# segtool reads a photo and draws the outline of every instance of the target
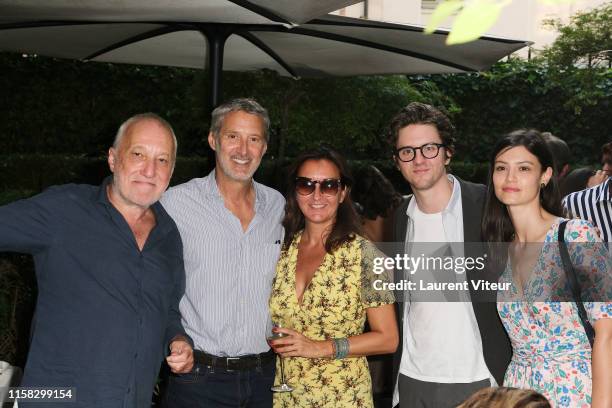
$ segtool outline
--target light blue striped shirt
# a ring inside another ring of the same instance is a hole
[[[269,348],[265,340],[268,317],[268,301],[283,237],[282,219],[284,212],[285,201],[280,192],[255,182],[255,215],[247,229],[243,231],[240,220],[226,208],[218,188],[213,170],[207,177],[195,179],[170,189],[165,193],[160,201],[177,225],[183,242],[186,277],[186,292],[180,303],[183,327],[193,340],[196,349],[218,356],[237,356],[266,352]]]

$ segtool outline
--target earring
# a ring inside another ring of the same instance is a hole
[[[547,186],[546,185],[543,181],[541,184],[541,189],[543,189]]]

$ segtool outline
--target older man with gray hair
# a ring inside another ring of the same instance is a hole
[[[164,402],[169,407],[270,407],[272,403],[271,387],[274,379],[274,356],[266,341],[266,326],[269,321],[268,302],[283,234],[281,223],[285,202],[280,193],[253,180],[254,175],[267,148],[269,121],[267,111],[252,99],[236,99],[220,106],[213,111],[208,143],[215,152],[216,168],[204,178],[197,178],[169,190],[162,198],[162,203],[176,222],[183,241],[187,282],[185,295],[179,305],[185,329],[194,341],[195,368],[188,374],[171,376]]]
[[[170,352],[167,361],[173,372],[189,372],[193,363],[192,346],[181,325],[178,304],[184,290],[185,278],[180,237],[176,225],[157,201],[167,187],[173,171],[176,154],[176,140],[169,124],[157,115],[148,113],[132,117],[121,126],[108,155],[108,163],[113,176],[106,179],[101,186],[77,185],[72,184],[51,188],[37,196],[0,207],[0,251],[12,251],[32,254],[35,262],[38,287],[36,314],[32,327],[32,339],[21,390],[13,395],[19,398],[19,407],[44,407],[72,401],[72,407],[150,407],[153,389],[162,360]],[[49,397],[41,399],[28,392],[35,387],[56,390]]]

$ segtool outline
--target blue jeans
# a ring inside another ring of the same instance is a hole
[[[229,371],[221,368],[212,369],[204,365],[196,363],[190,373],[177,375],[171,374],[169,378],[168,386],[163,402],[164,408],[206,408],[210,407],[255,408],[272,408],[272,393],[270,389],[274,382],[275,370],[275,360],[261,366],[247,370],[233,370]]]

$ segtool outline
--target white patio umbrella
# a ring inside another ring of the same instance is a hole
[[[438,31],[431,35],[423,35],[421,27],[327,15],[299,25],[292,24],[309,18],[315,13],[341,7],[355,1],[275,1],[271,0],[239,1],[213,0],[204,2],[195,0],[153,1],[140,4],[139,0],[60,0],[42,3],[37,0],[0,0],[0,50],[90,61],[160,65],[209,69],[211,85],[211,106],[217,106],[221,96],[221,70],[241,71],[271,69],[283,75],[296,77],[343,76],[378,74],[445,73],[483,70],[505,56],[527,45],[526,41],[487,37],[466,44],[451,46],[445,44],[447,31]]]

